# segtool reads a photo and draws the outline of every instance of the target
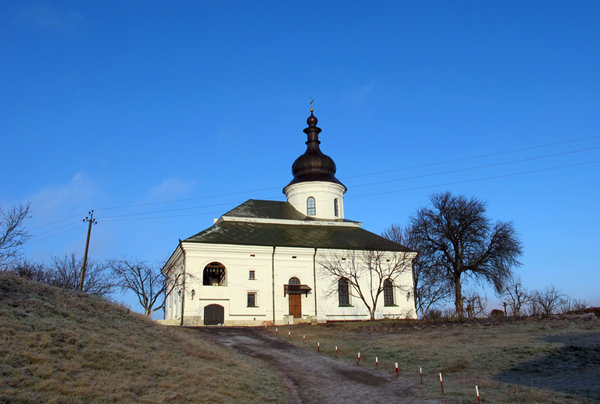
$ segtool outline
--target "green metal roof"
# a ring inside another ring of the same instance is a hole
[[[358,227],[327,225],[294,225],[238,222],[222,221],[209,228],[183,241],[194,242],[198,243],[292,247],[339,249],[360,250],[371,246],[380,249],[388,251],[413,251],[405,247]]]
[[[236,207],[222,216],[237,217],[258,218],[292,220],[300,220],[314,222],[314,221],[347,222],[351,222],[353,221],[342,219],[320,219],[307,216],[301,213],[297,210],[288,202],[251,199]]]

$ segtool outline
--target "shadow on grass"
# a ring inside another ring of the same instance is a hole
[[[517,384],[528,387],[541,388],[568,394],[572,394],[600,400],[600,332],[591,334],[571,335],[556,335],[539,338],[546,342],[565,344],[562,348],[556,349],[544,357],[529,361],[521,362],[508,371],[495,375],[494,379],[498,381]]]

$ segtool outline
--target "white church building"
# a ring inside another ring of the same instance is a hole
[[[165,305],[165,320],[187,325],[238,325],[291,324],[305,322],[368,320],[372,315],[376,318],[416,318],[412,288],[413,284],[412,261],[416,255],[414,251],[361,228],[362,223],[345,219],[344,196],[347,189],[335,176],[336,168],[334,161],[320,150],[319,132],[312,108],[305,132],[308,138],[306,151],[292,165],[293,180],[282,190],[288,201],[249,200],[224,214],[210,227],[180,242],[162,271],[170,273],[174,283]],[[373,306],[375,294],[379,298]]]

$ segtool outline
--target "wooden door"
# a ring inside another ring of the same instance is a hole
[[[301,299],[301,295],[299,294],[290,294],[289,297],[289,314],[294,316],[292,317],[297,318],[301,318],[302,314]]]
[[[204,325],[218,325],[224,323],[224,307],[216,304],[213,304],[205,306],[204,311]]]

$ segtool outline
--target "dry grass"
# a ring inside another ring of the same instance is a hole
[[[200,339],[196,333],[190,330],[160,326],[138,314],[128,313],[127,309],[98,297],[59,289],[27,281],[5,273],[0,273],[0,403],[40,403],[140,402],[144,403],[175,402],[212,402],[217,403],[250,402],[285,402],[285,389],[275,375],[255,361]]]
[[[316,351],[317,342],[320,342],[322,354],[335,358],[335,345],[339,347],[339,359],[352,363],[357,362],[357,352],[361,353],[361,366],[374,368],[376,355],[379,360],[379,370],[394,373],[394,362],[399,362],[400,376],[415,381],[415,394],[452,403],[476,403],[475,386],[479,386],[483,403],[600,403],[600,382],[597,377],[600,367],[600,321],[568,320],[557,319],[553,320],[515,321],[491,321],[487,320],[469,323],[427,323],[411,321],[393,321],[338,323],[317,326],[303,325],[278,327],[279,337],[287,340],[288,331],[292,332],[292,342],[302,346],[302,336],[306,335],[306,348]],[[443,373],[445,395],[441,394],[439,372]],[[423,367],[424,385],[419,385],[419,367]],[[274,327],[266,332],[274,333]],[[580,343],[583,348],[575,346]]]

